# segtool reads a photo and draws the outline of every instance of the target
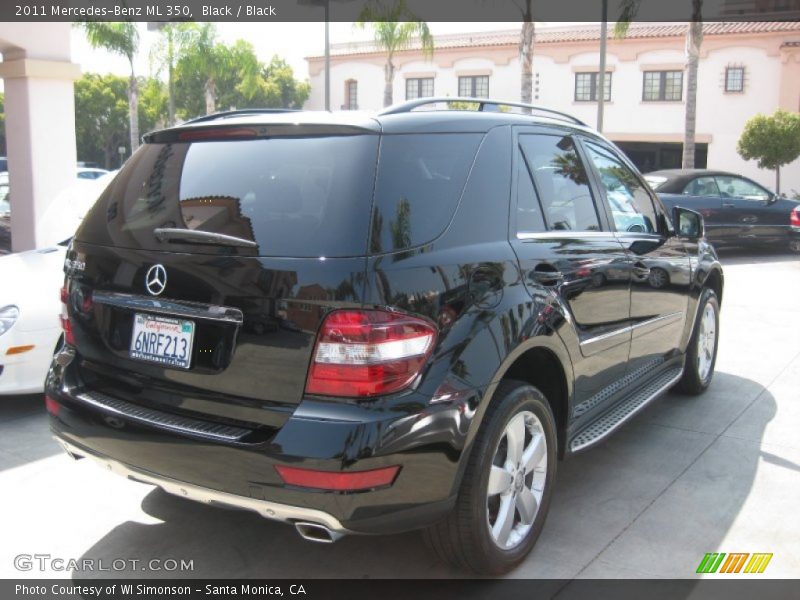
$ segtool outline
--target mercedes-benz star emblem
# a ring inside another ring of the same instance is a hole
[[[158,296],[164,291],[167,283],[167,274],[164,266],[160,264],[155,264],[146,272],[145,282],[147,290],[153,295]]]

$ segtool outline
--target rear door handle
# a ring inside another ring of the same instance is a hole
[[[556,285],[562,282],[564,278],[563,273],[557,270],[554,266],[547,263],[539,263],[530,274],[531,279],[532,279],[543,285],[550,286]]]
[[[722,205],[725,208],[734,208],[735,206],[735,204],[733,203],[729,203],[723,202]]]

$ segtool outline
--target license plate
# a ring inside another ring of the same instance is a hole
[[[161,364],[167,366],[188,369],[190,365],[195,325],[193,321],[169,318],[136,313],[134,317],[132,337],[129,355],[135,359]]]

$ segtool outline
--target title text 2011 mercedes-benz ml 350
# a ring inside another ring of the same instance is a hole
[[[552,496],[558,460],[600,442],[654,398],[672,387],[697,395],[709,385],[714,369],[724,277],[713,248],[704,241],[701,215],[678,207],[668,214],[632,164],[615,146],[571,116],[548,109],[472,100],[478,110],[432,110],[450,99],[415,100],[371,115],[261,111],[223,113],[150,134],[87,215],[67,255],[62,295],[65,342],[48,376],[46,401],[55,435],[71,455],[99,460],[120,474],[199,501],[240,507],[292,524],[308,540],[333,541],[345,534],[380,534],[423,528],[429,545],[445,560],[480,573],[507,572],[524,558],[540,535]]]

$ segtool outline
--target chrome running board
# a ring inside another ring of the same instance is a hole
[[[576,452],[586,449],[602,440],[615,431],[652,401],[664,393],[681,378],[683,371],[682,367],[674,367],[664,372],[652,381],[636,391],[633,395],[626,398],[614,406],[580,431],[572,440],[569,447],[571,452]]]

